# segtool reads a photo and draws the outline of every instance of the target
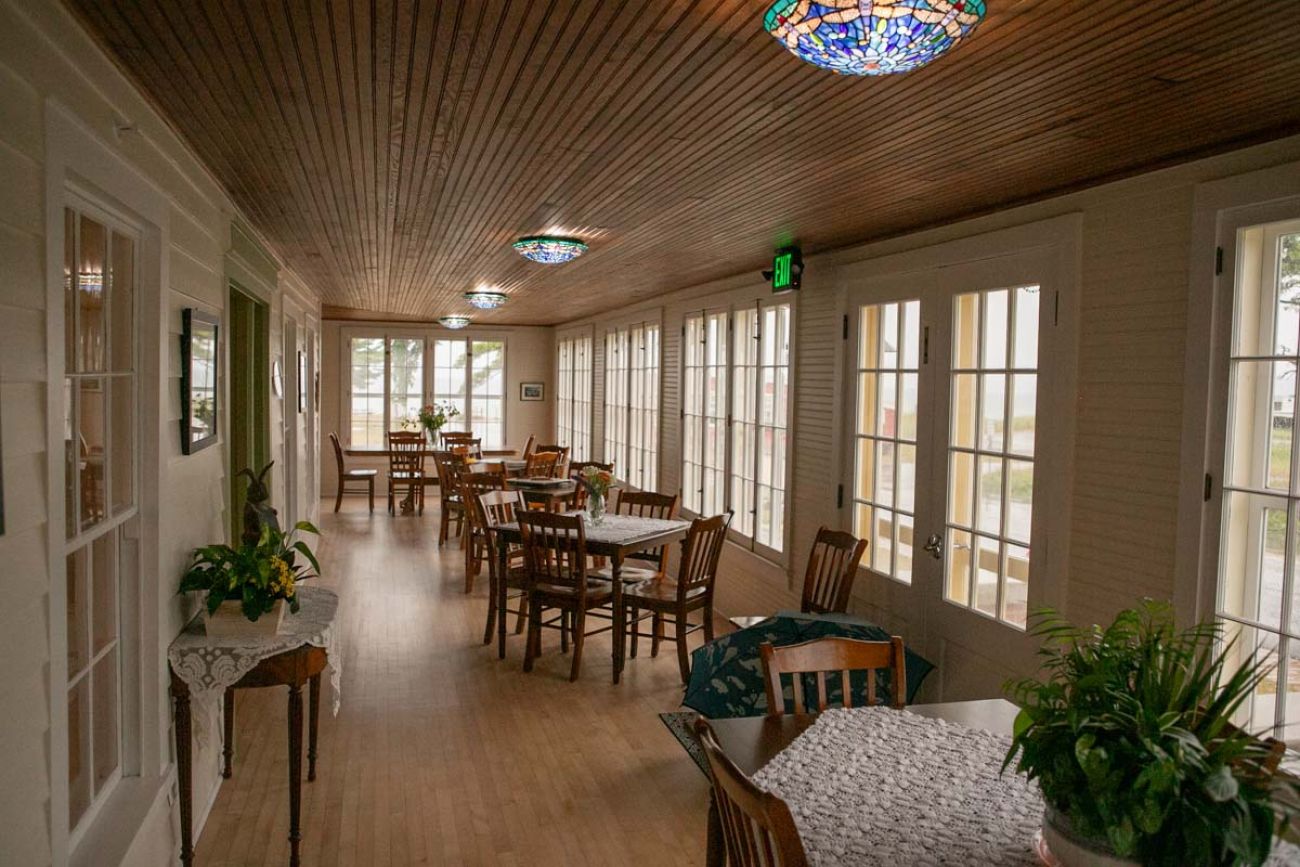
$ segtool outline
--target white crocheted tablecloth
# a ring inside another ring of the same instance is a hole
[[[1032,844],[1041,824],[1044,805],[1038,788],[1016,772],[998,773],[1011,738],[911,713],[876,707],[825,710],[816,722],[754,776],[754,782],[784,799],[789,805],[812,865],[961,865],[965,867],[988,865],[1040,865]],[[1268,865],[1300,864],[1300,849],[1278,841]]]
[[[326,649],[333,697],[333,711],[337,716],[341,703],[341,667],[342,653],[335,624],[338,602],[337,594],[326,588],[303,586],[297,591],[301,609],[296,615],[287,611],[277,634],[257,639],[242,639],[236,644],[227,639],[215,640],[207,636],[202,612],[192,619],[168,648],[168,657],[172,670],[188,685],[195,701],[215,700],[264,659],[306,644]]]
[[[588,543],[595,542],[614,545],[623,545],[671,531],[685,530],[690,526],[689,522],[681,520],[670,520],[612,514],[606,514],[599,525],[593,524],[589,516],[584,512],[570,512],[583,516],[585,537]],[[518,523],[512,522],[503,526],[518,531]]]

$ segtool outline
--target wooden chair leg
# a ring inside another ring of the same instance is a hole
[[[703,608],[704,615],[703,632],[705,641],[710,642],[714,640],[714,617],[712,605],[710,604]]]
[[[540,605],[533,604],[529,613],[529,624],[523,668],[524,672],[532,672],[533,663],[540,650],[541,626],[541,620],[540,615],[544,608]]]
[[[336,500],[334,508],[334,512],[337,513],[340,511],[344,493],[345,484],[342,478],[339,478],[338,487],[336,495]]]
[[[519,606],[514,633],[517,635],[523,632],[530,608],[530,601],[528,595],[525,593],[519,597]]]
[[[567,654],[569,650],[569,632],[570,614],[567,610],[561,609],[560,614],[560,632],[561,652]]]
[[[688,623],[685,611],[678,611],[676,618],[676,641],[679,666],[681,678],[684,685],[688,682],[690,669],[687,648],[687,637]]]
[[[585,634],[585,610],[580,609],[572,613],[573,633],[573,657],[571,667],[570,682],[576,682],[580,673]]]
[[[475,575],[472,566],[473,556],[472,545],[466,549],[464,557],[465,586],[464,591],[467,595],[473,593],[473,587]]]
[[[660,644],[664,636],[664,627],[662,613],[655,611],[652,618],[652,641],[651,654],[652,658],[657,657]]]
[[[375,480],[373,476],[368,479],[368,493],[369,511],[373,514],[375,499]]]
[[[639,618],[639,608],[633,603],[630,608],[630,616],[628,620],[629,627],[631,631],[630,658],[636,658],[638,650]]]
[[[449,522],[450,517],[448,508],[444,505],[441,511],[438,545],[440,547],[446,543],[448,534]]]
[[[496,582],[491,571],[489,573],[489,588],[487,610],[487,617],[483,641],[484,646],[491,643],[496,622],[497,610],[497,589]]]

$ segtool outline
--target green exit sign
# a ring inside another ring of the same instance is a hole
[[[803,266],[800,249],[796,247],[792,247],[778,250],[774,256],[771,274],[772,292],[781,292],[798,289],[800,285]]]

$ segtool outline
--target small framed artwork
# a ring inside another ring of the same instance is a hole
[[[284,394],[284,384],[281,360],[278,357],[273,360],[272,369],[272,387],[273,393],[276,398],[283,398]]]
[[[181,442],[183,454],[190,455],[217,442],[219,427],[218,381],[219,363],[219,319],[195,308],[188,308],[183,311],[181,355],[181,397],[182,401]]]
[[[305,413],[307,408],[308,390],[306,352],[299,350],[297,353],[297,374],[296,378],[297,390],[298,412]]]
[[[520,401],[544,401],[544,383],[538,382],[529,382],[520,384]]]

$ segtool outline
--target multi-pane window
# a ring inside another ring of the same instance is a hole
[[[653,490],[657,483],[660,329],[656,324],[642,324],[609,332],[606,337],[605,374],[605,460],[614,462],[616,475],[635,488]]]
[[[418,338],[393,338],[388,341],[389,351],[389,418],[394,425],[404,421],[413,422],[418,421],[418,413],[423,404],[424,366],[424,341]]]
[[[420,407],[431,402],[450,404],[460,413],[449,421],[446,430],[472,430],[482,438],[484,448],[499,448],[504,445],[505,343],[499,340],[448,339],[401,336],[352,336],[346,342],[350,365],[349,428],[352,448],[385,448],[387,432],[416,422]]]
[[[1216,612],[1237,655],[1256,650],[1271,668],[1244,710],[1244,726],[1290,740],[1300,737],[1300,581],[1297,577],[1297,560],[1300,556],[1300,464],[1294,432],[1296,428],[1296,377],[1300,359],[1300,221],[1249,228],[1239,233],[1237,277],[1229,364],[1229,387]]]
[[[918,432],[917,423],[921,328],[919,299],[860,306],[856,380],[855,471],[853,486],[853,518],[856,535],[870,542],[864,566],[908,584],[912,581]]]
[[[591,413],[593,361],[591,335],[572,337],[560,340],[557,347],[557,442],[570,448],[571,459],[578,461],[591,460]]]
[[[728,335],[728,313],[722,312],[688,316],[685,321],[683,335],[683,460],[682,505],[688,510],[700,515],[716,515],[726,510]]]
[[[122,726],[120,672],[123,652],[119,617],[120,553],[123,525],[136,514],[136,368],[135,351],[136,241],[132,235],[81,209],[65,208],[64,278],[65,351],[64,410],[67,605],[66,603],[69,823],[75,834],[121,776]]]
[[[791,306],[787,303],[738,309],[734,315],[732,364],[731,507],[735,514],[731,528],[760,546],[779,553],[783,548],[785,528],[785,493],[789,402]]]
[[[471,365],[472,371],[469,394],[470,411],[468,415],[471,430],[481,439],[484,448],[500,448],[504,445],[505,361],[505,346],[503,341],[472,340],[470,344]]]
[[[961,294],[954,298],[947,498],[945,599],[1021,628],[1026,619],[1034,477],[1034,459],[1038,372],[1039,289],[1036,285]]]

